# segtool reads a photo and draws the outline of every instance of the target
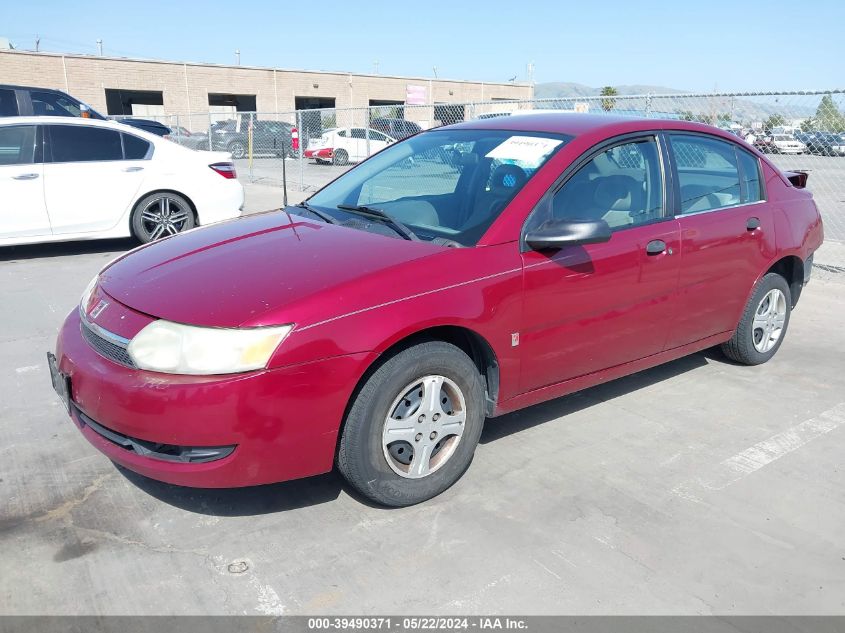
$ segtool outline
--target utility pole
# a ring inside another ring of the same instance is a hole
[[[98,52],[99,56],[103,56],[103,45],[102,47],[103,42],[102,39],[97,39],[96,42],[98,48]]]
[[[437,71],[437,67],[435,66],[433,66],[432,71],[433,69],[434,78],[437,79],[438,77]]]
[[[240,60],[240,56],[241,54],[239,49],[236,49],[235,53],[236,57],[236,65],[240,65],[241,61]]]
[[[40,36],[36,33],[35,40],[35,52],[39,52],[40,50]]]

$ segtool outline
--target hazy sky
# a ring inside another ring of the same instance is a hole
[[[831,89],[845,86],[845,0],[657,2],[651,0],[594,2],[425,0],[421,2],[341,1],[334,0],[201,2],[173,0],[145,0],[141,2],[34,0],[24,3],[5,0],[0,5],[0,36],[9,37],[18,48],[34,48],[36,34],[40,35],[42,50],[96,53],[96,39],[103,39],[104,54],[186,61],[234,63],[236,48],[241,50],[241,64],[287,68],[373,72],[377,60],[379,73],[431,77],[435,66],[439,77],[489,81],[526,80],[526,63],[534,61],[536,82],[569,81],[591,85],[650,84],[692,90]]]

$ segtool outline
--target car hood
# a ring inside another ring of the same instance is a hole
[[[442,246],[393,238],[357,229],[327,224],[275,210],[195,230],[139,248],[118,259],[100,274],[100,287],[111,297],[138,312],[176,322],[215,327],[234,327],[287,322],[294,306],[298,306],[299,324],[303,323],[303,303],[318,298],[321,318],[332,311],[332,289],[354,287],[356,280],[443,250]]]

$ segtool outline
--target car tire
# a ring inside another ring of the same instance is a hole
[[[431,341],[410,347],[390,358],[372,373],[354,397],[341,433],[337,458],[338,469],[349,483],[365,497],[383,506],[402,507],[420,503],[445,491],[461,477],[471,463],[485,421],[485,392],[480,374],[472,360],[456,346],[442,341]]]
[[[335,151],[332,158],[333,165],[343,166],[347,165],[349,160],[348,154],[344,149],[340,149]]]
[[[232,154],[233,159],[243,159],[246,155],[246,147],[243,142],[239,141],[231,141],[227,146],[227,151]]]
[[[131,227],[133,235],[144,244],[161,238],[180,233],[195,227],[197,223],[193,208],[187,199],[183,196],[173,192],[158,192],[146,196],[137,202],[131,216]]]
[[[784,339],[788,328],[791,312],[791,294],[788,282],[778,273],[767,273],[757,284],[745,308],[737,328],[730,340],[721,346],[723,353],[732,360],[745,365],[756,365],[764,363],[774,356]]]

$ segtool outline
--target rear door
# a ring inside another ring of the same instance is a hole
[[[753,283],[775,253],[774,221],[763,190],[759,160],[737,144],[705,134],[673,133],[669,135],[678,204],[675,210],[681,233],[682,268],[679,280],[679,308],[670,333],[668,347],[675,347],[735,329]]]
[[[41,159],[38,138],[41,126],[31,125],[2,125],[0,129],[0,239],[9,238],[49,235],[51,231],[44,196],[43,166]]]
[[[130,134],[123,135],[116,130],[92,125],[55,125],[45,126],[45,155],[47,159],[44,169],[44,189],[47,208],[51,221],[53,234],[68,234],[106,231],[116,226],[136,198],[148,164],[147,158],[152,149],[149,142]],[[128,144],[136,149],[124,160],[123,136],[130,137]],[[140,148],[145,149],[147,154],[140,158]]]
[[[551,200],[544,217],[543,202],[527,221],[527,227],[550,218],[569,220],[605,220],[614,231],[609,242],[570,247],[550,252],[524,251],[524,322],[518,343],[522,351],[521,391],[529,391],[662,352],[676,303],[677,279],[680,262],[678,222],[668,213],[663,160],[664,147],[656,135],[642,135],[621,140],[596,150],[557,190],[549,193]]]

